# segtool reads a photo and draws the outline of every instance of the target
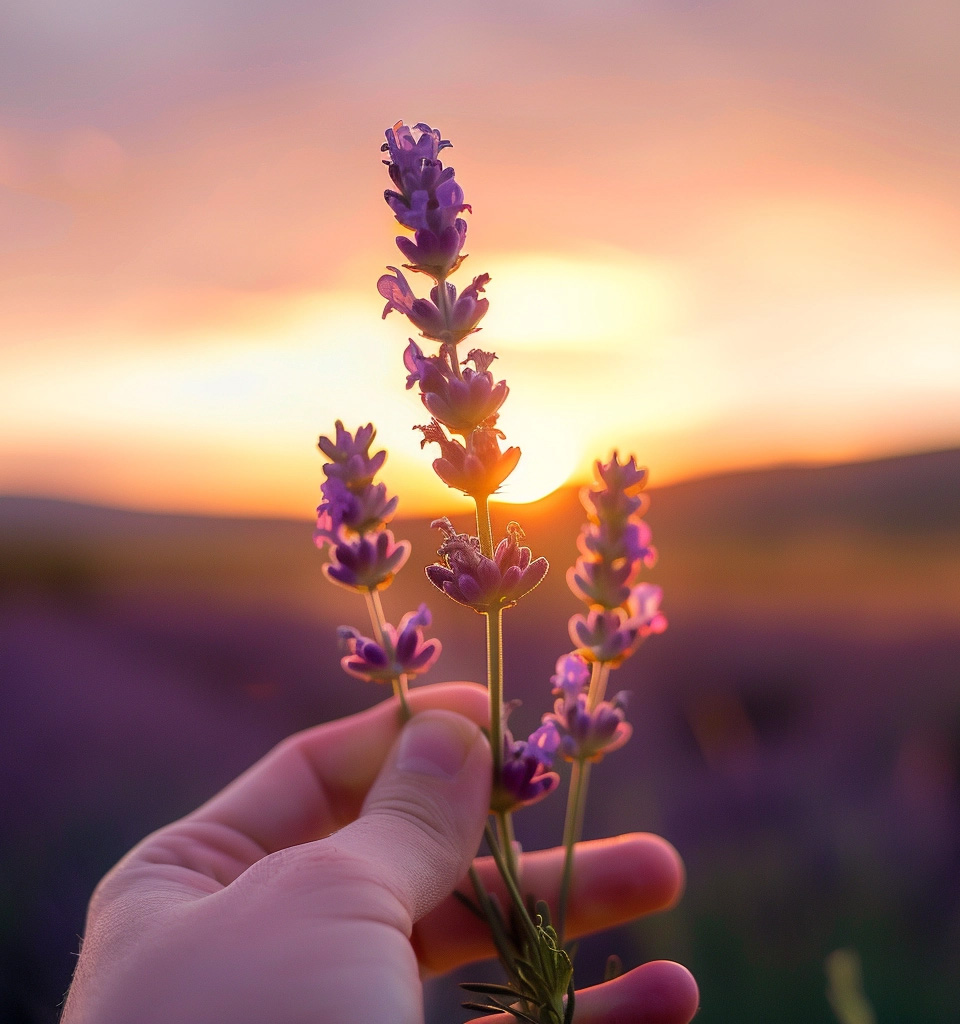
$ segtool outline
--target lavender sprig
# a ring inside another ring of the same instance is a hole
[[[434,523],[444,534],[437,562],[426,569],[429,580],[451,599],[484,615],[486,623],[490,734],[494,773],[492,811],[497,826],[488,841],[512,898],[516,932],[511,943],[497,943],[518,1004],[544,1022],[568,1019],[573,1009],[572,967],[545,915],[534,922],[519,891],[519,872],[514,848],[511,812],[556,789],[558,776],[548,770],[556,750],[551,729],[543,726],[525,741],[515,741],[506,726],[503,687],[502,614],[541,582],[549,566],[520,543],[524,534],[517,523],[508,524],[506,537],[495,546],[488,500],[515,468],[521,455],[517,447],[500,448],[505,435],[496,425],[509,390],[505,381],[495,381],[490,368],[497,355],[474,347],[461,361],[457,346],[476,330],[490,303],[483,294],[490,279],[483,273],[459,294],[447,278],[461,265],[467,226],[460,214],[470,209],[450,167],[444,167],[438,154],[450,144],[425,123],[411,129],[400,122],[386,132],[387,167],[395,187],[384,196],[400,225],[415,235],[397,237],[397,245],[408,261],[403,268],[425,274],[435,281],[428,298],[417,297],[401,271],[393,266],[377,283],[385,302],[383,317],[394,311],[404,314],[425,340],[440,343],[437,352],[428,355],[411,339],[404,354],[408,388],[418,385],[422,402],[432,419],[418,428],[423,434],[422,446],[435,442],[441,453],[432,466],[444,483],[475,499],[477,535],[459,533],[446,518]],[[493,935],[499,934],[496,914],[487,913]],[[494,906],[477,891],[482,908]]]
[[[647,470],[638,467],[633,455],[623,464],[615,451],[607,463],[595,462],[596,488],[584,488],[580,497],[588,518],[577,541],[581,556],[567,574],[568,588],[587,605],[587,612],[570,616],[569,631],[577,650],[559,659],[553,680],[557,699],[553,713],[544,716],[544,723],[557,730],[559,750],[572,765],[564,832],[565,853],[557,929],[562,941],[573,870],[574,847],[581,837],[591,764],[626,743],[632,730],[625,720],[627,693],[618,693],[612,702],[603,701],[609,673],[632,655],[647,636],[665,631],[668,622],[659,609],[661,588],[639,580],[640,571],[654,566],[657,555],[648,525],[641,518],[647,503],[642,491],[646,484]]]
[[[425,641],[422,630],[432,621],[426,605],[405,615],[396,629],[385,619],[380,596],[410,555],[410,542],[396,540],[387,525],[397,509],[398,498],[388,497],[385,484],[373,481],[387,458],[384,450],[369,454],[376,433],[371,423],[352,434],[337,420],[334,439],[321,435],[317,446],[327,458],[323,468],[326,479],[320,488],[323,500],[318,507],[314,540],[319,549],[329,548],[329,561],[322,570],[329,581],[364,596],[375,638],[364,637],[354,627],[342,626],[337,632],[347,652],[340,664],[347,673],[368,681],[392,684],[404,720],[410,716],[407,700],[407,680],[426,671],[439,655],[441,647],[439,640]]]

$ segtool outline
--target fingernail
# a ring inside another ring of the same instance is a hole
[[[451,780],[459,773],[476,738],[478,730],[470,721],[452,712],[432,711],[415,715],[405,727],[401,736],[396,765],[399,772],[422,774]]]

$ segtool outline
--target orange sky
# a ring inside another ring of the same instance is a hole
[[[557,485],[614,445],[637,452],[659,482],[720,468],[793,460],[828,460],[960,444],[960,69],[955,58],[960,16],[949,0],[850,5],[762,2],[557,3],[419,4],[412,11],[366,1],[332,11],[290,0],[273,4],[41,0],[13,12],[0,45],[0,492],[53,494],[150,508],[307,515],[317,500],[320,460],[312,444],[339,416],[353,426],[373,418],[392,454],[385,476],[410,512],[447,501],[409,427],[425,416],[403,385],[404,326],[396,314],[382,323],[375,282],[385,265],[399,262],[378,149],[384,128],[398,118],[436,123],[455,144],[447,154],[473,208],[462,278],[489,271],[491,308],[480,341],[501,356],[493,368],[512,385],[502,426],[525,451],[514,494],[518,499]]]

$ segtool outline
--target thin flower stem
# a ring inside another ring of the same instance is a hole
[[[610,664],[606,662],[594,662],[593,664],[587,699],[587,707],[589,711],[595,710],[598,704],[603,700],[610,671]]]
[[[581,759],[573,762],[565,817],[563,841],[565,852],[558,907],[558,920],[557,929],[560,945],[563,945],[567,911],[573,876],[574,850],[582,835],[583,823],[591,762]]]
[[[490,740],[493,765],[493,776],[495,785],[501,777],[503,759],[503,735],[502,731],[503,687],[502,622],[502,609],[498,608],[484,613],[486,624],[488,688],[490,707]]]
[[[537,934],[536,929],[513,875],[504,859],[503,852],[492,829],[489,824],[485,826],[485,837],[499,872],[504,882],[513,905],[525,930],[529,936],[535,939]]]
[[[488,496],[475,497],[477,526],[481,549],[481,553],[485,556],[492,559],[494,555],[494,549]]]
[[[506,863],[513,879],[518,888],[520,884],[519,867],[515,851],[515,837],[512,822],[512,814],[508,811],[498,811],[496,815],[497,830]]]
[[[378,591],[372,589],[365,591],[365,597],[376,640],[379,645],[383,646],[384,640],[384,634],[383,627],[386,621]]]
[[[486,611],[488,689],[490,708],[490,740],[493,759],[493,777],[495,786],[501,778],[503,756],[503,741],[502,728],[503,704],[502,609]],[[498,811],[496,815],[497,829],[505,863],[515,884],[519,887],[519,870],[514,849],[514,837],[511,814],[507,811]],[[488,498],[475,498],[477,524],[482,553],[488,557],[493,558],[492,532]]]
[[[386,622],[378,590],[366,590],[365,595],[368,610],[377,643],[385,649],[388,642],[384,629]],[[398,700],[400,707],[401,722],[409,721],[412,715],[407,699],[407,681],[405,673],[391,680],[394,693]]]

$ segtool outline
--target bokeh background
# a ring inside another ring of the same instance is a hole
[[[512,388],[501,425],[526,454],[504,494],[494,520],[521,519],[532,545],[555,563],[546,584],[508,616],[508,686],[525,701],[517,722],[535,725],[574,602],[562,585],[581,517],[575,493],[596,454],[632,449],[653,469],[652,523],[670,627],[619,674],[633,694],[634,741],[598,770],[588,833],[654,828],[675,843],[689,865],[688,893],[677,910],[583,946],[586,981],[613,947],[629,963],[666,956],[689,963],[703,986],[703,1022],[831,1022],[823,961],[835,949],[855,949],[879,1022],[956,1021],[960,1007],[960,83],[958,7],[948,3],[618,2],[355,4],[13,0],[0,15],[0,675],[4,709],[0,750],[0,1019],[52,1022],[72,967],[86,899],[99,876],[141,835],[193,807],[289,731],[371,704],[380,694],[340,675],[332,630],[354,611],[322,579],[309,528],[321,472],[313,441],[339,417],[353,427],[375,417],[416,563],[432,559],[431,515],[465,509],[437,483],[410,427],[425,415],[403,383],[404,324],[381,319],[375,278],[398,258],[378,149],[384,128],[399,118],[440,126],[472,210],[463,278],[492,274],[483,339]],[[446,649],[435,678],[481,675],[480,619],[435,599],[413,566],[386,596],[391,617],[429,599]],[[561,809],[544,804],[518,823],[526,845],[553,844]],[[431,1022],[458,1020],[452,984],[430,988]]]

